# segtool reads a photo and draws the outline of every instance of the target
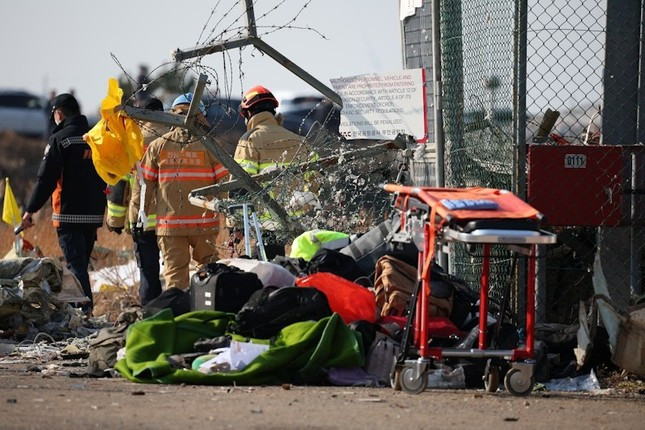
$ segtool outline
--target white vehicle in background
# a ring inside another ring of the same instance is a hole
[[[18,134],[30,136],[45,136],[47,132],[49,120],[47,111],[45,113],[45,103],[42,98],[33,94],[24,91],[10,90],[0,90],[0,131],[7,130],[11,130]]]

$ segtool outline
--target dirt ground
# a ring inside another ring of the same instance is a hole
[[[30,363],[0,363],[0,429],[154,429],[203,429],[207,428],[264,429],[394,429],[459,428],[538,429],[570,428],[617,429],[642,429],[645,418],[645,396],[619,394],[612,392],[602,394],[535,392],[527,397],[516,397],[504,392],[489,394],[476,390],[428,390],[416,396],[384,388],[277,386],[263,387],[234,387],[134,384],[121,378],[109,379],[74,378],[69,376],[29,371]]]

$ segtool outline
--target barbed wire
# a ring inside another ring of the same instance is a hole
[[[280,166],[279,174],[261,184],[261,191],[254,193],[229,193],[229,204],[253,202],[263,212],[262,202],[266,195],[270,196],[306,229],[321,228],[351,232],[363,232],[384,219],[390,208],[390,198],[376,186],[381,183],[388,182],[397,175],[393,170],[393,154],[383,150],[383,155],[362,159],[345,160],[344,155],[348,149],[343,147],[343,138],[333,131],[332,123],[340,118],[340,110],[324,99],[313,104],[300,120],[297,129],[303,143],[275,141],[270,148],[276,156],[273,162]],[[113,59],[134,90],[126,102],[131,104],[140,93],[170,77],[182,85],[193,81],[192,76],[207,75],[210,84],[205,90],[207,106],[218,105],[228,106],[223,114],[239,116],[232,106],[235,83],[245,89],[245,70],[246,58],[256,56],[257,48],[247,46],[239,49],[222,51],[220,55],[201,56],[179,62],[166,62],[149,71],[147,85],[143,87],[129,74],[114,54]],[[224,1],[218,0],[208,15],[198,35],[196,45],[204,42],[217,44],[245,34],[245,11],[235,12],[240,3],[236,1],[228,7]],[[267,18],[288,5],[288,0],[280,0],[271,5],[261,4],[266,9],[256,16],[256,27],[260,38],[279,31],[308,31],[323,39],[328,39],[321,32],[309,26],[296,24],[312,0],[299,5],[294,14],[281,24],[266,23]],[[288,241],[293,238],[290,230],[280,224],[263,222],[263,226],[279,240]],[[309,168],[305,171],[292,161],[303,162],[315,156],[336,158],[333,163]],[[218,125],[224,120],[215,116],[206,131],[206,137],[217,139],[225,137],[231,129],[219,130]],[[221,253],[230,251],[229,244],[212,244]],[[156,139],[163,137],[168,142],[174,141],[167,134],[157,133]],[[175,142],[184,144],[199,141],[198,137],[191,136],[186,142]],[[179,206],[189,203],[183,198]],[[241,150],[245,143],[236,142]],[[158,205],[166,204],[159,200]]]

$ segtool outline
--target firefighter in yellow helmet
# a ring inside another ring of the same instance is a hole
[[[235,161],[250,175],[260,174],[274,168],[283,168],[292,163],[299,163],[306,162],[310,156],[310,148],[304,143],[304,138],[288,130],[282,126],[283,120],[281,114],[276,114],[276,109],[279,105],[278,101],[272,93],[267,88],[258,85],[251,88],[244,95],[240,105],[240,114],[245,120],[247,127],[247,132],[240,137],[234,156]],[[278,255],[285,255],[284,242],[274,234],[275,224],[266,220],[267,214],[264,214],[262,223],[266,255],[269,260]]]
[[[156,232],[164,263],[163,277],[167,288],[175,287],[186,290],[189,286],[189,265],[191,258],[201,265],[218,260],[218,252],[215,247],[219,226],[219,214],[199,208],[189,203],[188,196],[191,190],[215,184],[229,175],[228,171],[204,146],[201,141],[184,128],[174,127],[167,133],[152,142],[147,149],[141,162],[141,168],[145,186],[141,193],[143,199],[145,213],[156,213]],[[172,104],[172,113],[187,114],[193,94],[182,94]],[[206,112],[204,105],[200,102],[196,118],[197,123],[208,126],[205,116]],[[156,207],[152,208],[153,196],[156,200]]]

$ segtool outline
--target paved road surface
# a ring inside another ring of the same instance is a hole
[[[0,363],[0,429],[93,429],[200,429],[309,429],[313,430],[334,429],[404,430],[419,429],[566,429],[579,428],[602,429],[645,429],[645,395],[624,396],[556,393],[534,393],[527,397],[514,397],[504,392],[489,394],[474,390],[428,390],[418,395],[410,395],[387,388],[321,387],[226,387],[137,384],[118,379],[72,378],[68,376],[27,371],[29,365]]]

